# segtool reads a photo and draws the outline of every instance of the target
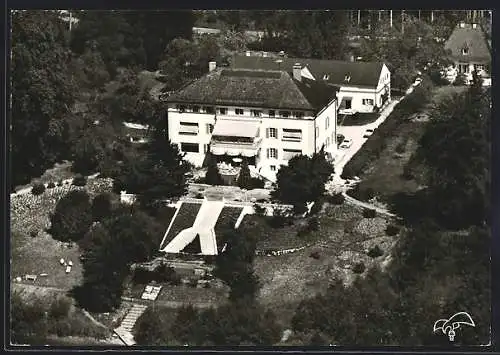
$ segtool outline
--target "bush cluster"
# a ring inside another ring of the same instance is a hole
[[[76,186],[85,186],[87,182],[87,178],[84,176],[80,174],[76,174],[73,180],[73,182],[72,184]]]
[[[161,283],[168,283],[174,285],[179,285],[181,282],[181,278],[173,267],[168,267],[162,263],[155,270],[151,271],[147,270],[143,268],[139,267],[134,270],[133,277],[133,282],[136,284],[147,284],[153,281]]]
[[[37,184],[33,184],[32,189],[31,191],[33,195],[40,195],[44,193],[46,189],[44,184],[40,183],[35,183]]]
[[[374,218],[376,217],[376,213],[375,209],[373,209],[367,208],[363,210],[363,217],[366,218]]]
[[[400,229],[398,226],[394,225],[390,224],[392,225],[388,225],[386,229],[386,234],[389,236],[394,236],[398,234]]]
[[[360,274],[364,272],[366,268],[365,264],[362,262],[358,262],[360,263],[357,263],[353,266],[352,271],[357,274]]]
[[[376,258],[381,256],[384,254],[381,248],[377,245],[373,247],[368,251],[367,255],[372,258]]]

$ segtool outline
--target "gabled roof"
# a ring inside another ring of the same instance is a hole
[[[271,71],[237,70],[218,68],[169,96],[167,102],[215,105],[241,105],[249,107],[263,107],[281,109],[296,109],[317,111],[323,108],[317,100],[312,100],[307,90],[303,91],[292,77],[284,71]],[[334,89],[325,87],[326,92],[322,95],[330,95],[330,102],[335,96]]]
[[[306,66],[318,82],[323,79],[327,73],[328,77],[325,81],[332,85],[344,86],[377,87],[381,73],[383,63],[379,62],[357,62],[296,58],[282,57],[278,58],[236,55],[232,60],[232,68],[237,69],[270,70],[283,70],[292,73],[293,67],[296,63],[300,64],[302,68]],[[350,80],[346,83],[345,79],[346,75],[350,76]]]
[[[467,62],[472,61],[487,62],[491,61],[491,54],[484,33],[479,25],[473,28],[472,24],[458,24],[445,44],[445,49],[450,50],[453,58],[458,60],[462,60]],[[468,54],[463,56],[462,51],[464,47],[468,47]]]

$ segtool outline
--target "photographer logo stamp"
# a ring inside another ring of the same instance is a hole
[[[435,332],[440,331],[444,334],[447,335],[450,341],[453,342],[455,338],[456,332],[461,326],[468,326],[475,327],[475,324],[471,316],[466,312],[458,312],[448,319],[440,319],[435,322],[433,330]]]

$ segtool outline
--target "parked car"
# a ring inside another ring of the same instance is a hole
[[[350,148],[350,147],[352,144],[352,140],[348,139],[344,139],[341,145],[340,146],[341,149],[346,149]]]
[[[363,135],[363,138],[367,138],[371,136],[373,134],[374,130],[375,129],[367,129]]]

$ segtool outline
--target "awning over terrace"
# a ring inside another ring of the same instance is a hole
[[[248,121],[236,120],[218,119],[213,130],[212,135],[215,136],[240,137],[253,138],[257,136],[260,124],[260,121]]]
[[[260,121],[254,121],[230,120],[219,119],[216,123],[212,134],[212,138],[210,146],[210,151],[215,155],[243,156],[250,157],[257,155],[258,144],[256,138],[259,133]]]

